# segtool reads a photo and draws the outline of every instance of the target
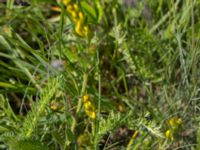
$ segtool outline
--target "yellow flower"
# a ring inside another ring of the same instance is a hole
[[[96,118],[96,114],[95,109],[96,111],[94,103],[92,100],[93,99],[90,99],[89,95],[84,95],[83,98],[83,100],[85,112],[91,119],[95,119]]]
[[[66,8],[67,12],[69,12],[71,15],[73,11],[74,12],[77,14],[78,14],[78,5],[74,3],[75,4],[71,3],[69,4],[68,4]]]
[[[93,103],[90,101],[88,101],[84,103],[85,109],[88,111],[95,111],[95,109]]]
[[[94,120],[96,117],[96,113],[92,111],[86,111],[86,113],[90,118]]]
[[[84,24],[84,14],[81,12],[77,12],[73,10],[71,13],[71,17],[73,21],[73,22],[77,24],[79,21],[80,24]]]
[[[173,128],[176,128],[180,125],[182,124],[182,119],[177,117],[174,117],[168,120],[170,121],[168,121],[169,125]]]
[[[89,31],[89,29],[87,25],[84,26],[82,23],[83,22],[78,21],[76,24],[75,28],[75,32],[80,36],[87,36]]]
[[[81,22],[77,22],[75,27],[75,31],[78,35],[83,36],[84,35],[82,31],[83,31],[81,27],[82,23],[81,25]]]
[[[172,129],[168,129],[165,133],[166,138],[169,139],[174,140],[174,134]]]
[[[80,36],[87,36],[89,32],[89,28],[88,27],[85,23],[85,18],[83,12],[79,11],[78,5],[74,3],[71,3],[67,5],[66,10],[71,16],[72,21],[75,23],[75,32]]]

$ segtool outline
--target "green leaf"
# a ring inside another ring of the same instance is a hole
[[[71,141],[69,142],[73,141],[74,137],[74,136],[70,129],[67,129],[66,132],[68,139],[68,141]]]
[[[0,35],[0,49],[2,47],[8,50],[11,49],[10,45],[9,44],[4,37]]]
[[[87,14],[89,21],[94,22],[96,23],[98,19],[95,9],[88,4],[87,2],[83,1],[81,2],[81,6],[86,14]]]
[[[64,55],[68,58],[71,63],[74,63],[78,61],[78,58],[77,53],[72,52],[68,49],[65,49],[64,51]]]
[[[99,24],[101,20],[104,12],[103,11],[102,5],[101,4],[99,0],[95,0],[95,6],[97,10],[97,15],[98,13],[97,17],[98,15],[98,22]]]

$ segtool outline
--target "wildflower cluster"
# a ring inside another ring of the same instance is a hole
[[[177,117],[173,117],[174,118],[170,118],[168,121],[168,123],[170,127],[165,133],[166,138],[169,139],[174,140],[174,135],[176,131],[180,126],[182,123],[182,119]]]
[[[85,112],[91,119],[95,119],[96,118],[96,114],[95,109],[96,111],[95,106],[93,100],[88,96],[90,95],[84,95],[83,98],[83,100]]]
[[[63,4],[66,5],[66,10],[70,15],[71,19],[75,25],[75,32],[80,36],[84,37],[88,36],[89,30],[89,28],[87,24],[86,23],[84,14],[79,8],[77,4],[69,0],[63,0]]]

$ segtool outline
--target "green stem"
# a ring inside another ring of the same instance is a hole
[[[83,78],[82,87],[79,100],[78,101],[76,112],[77,115],[79,112],[80,112],[82,104],[82,99],[83,95],[85,92],[87,84],[88,76],[88,74],[84,73]],[[76,125],[77,121],[76,123],[76,118],[73,118],[73,122],[72,125],[71,130],[74,134],[74,132]]]
[[[84,92],[85,94],[87,84],[88,76],[88,74],[84,73],[83,78],[83,80],[81,92],[80,96],[81,96],[79,99],[76,111],[76,113],[79,113],[82,105],[82,99]]]
[[[100,67],[99,52],[97,49],[97,63],[98,69],[97,67],[98,71],[97,69],[98,73],[98,99],[97,114],[97,119],[95,120],[95,124],[93,125],[95,125],[93,129],[94,130],[93,132],[95,133],[94,138],[95,136],[94,143],[94,149],[97,150],[98,148],[98,139],[99,123],[100,117],[101,101],[101,80]]]

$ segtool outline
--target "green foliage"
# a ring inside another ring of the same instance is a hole
[[[59,78],[54,79],[50,80],[47,86],[48,87],[43,88],[39,97],[38,102],[37,102],[32,106],[31,110],[27,115],[23,123],[23,127],[21,129],[21,135],[22,139],[29,139],[32,135],[32,134],[35,129],[37,125],[38,120],[39,120],[41,115],[44,113],[45,109],[49,103],[50,103],[51,99],[54,95],[58,89],[60,85],[60,83]]]
[[[114,113],[116,112],[111,111],[109,115],[106,119],[102,118],[99,123],[99,135],[105,135],[107,132],[112,131],[118,127],[120,127],[122,125],[126,124],[128,121],[127,120],[129,117],[131,113],[130,111],[128,114],[123,115],[119,113]]]
[[[178,0],[154,1],[148,0],[144,1],[134,0],[79,0],[69,1],[72,7],[71,15],[65,9],[70,5],[58,0],[44,0],[20,1],[8,0],[0,3],[0,128],[0,149],[53,149],[59,150],[74,149],[173,149],[199,149],[199,112],[200,108],[199,97],[199,88],[200,84],[199,75],[200,70],[199,66],[200,52],[199,34],[200,17],[199,0],[184,1]],[[170,134],[170,120],[174,116],[182,119],[181,125]],[[84,95],[88,95],[89,102],[83,102]],[[81,36],[76,31],[87,33]],[[92,118],[87,114],[94,113]],[[77,19],[84,21],[77,23]]]
[[[43,88],[41,92],[38,100],[33,105],[31,109],[24,120],[21,128],[19,126],[19,118],[16,117],[11,108],[7,100],[6,101],[2,95],[1,94],[2,102],[3,102],[1,106],[3,109],[5,114],[10,118],[7,118],[15,124],[11,126],[14,128],[11,130],[6,130],[4,131],[5,133],[1,135],[4,141],[5,142],[9,145],[11,149],[36,149],[39,147],[42,149],[45,149],[45,147],[43,148],[41,146],[42,143],[32,140],[22,141],[25,139],[30,139],[32,136],[32,134],[37,126],[39,120],[44,113],[47,106],[50,103],[51,99],[54,95],[58,89],[60,85],[60,82],[61,78],[55,78],[57,79],[52,79],[48,82],[47,86]],[[0,125],[3,127],[3,124]],[[6,127],[9,128],[9,127],[10,126]],[[14,134],[18,133],[17,134],[17,135]]]
[[[28,150],[26,149],[33,150],[49,150],[47,146],[44,146],[41,142],[37,141],[29,140],[23,140],[19,141],[14,141],[12,144],[11,142],[9,146],[11,150]]]

